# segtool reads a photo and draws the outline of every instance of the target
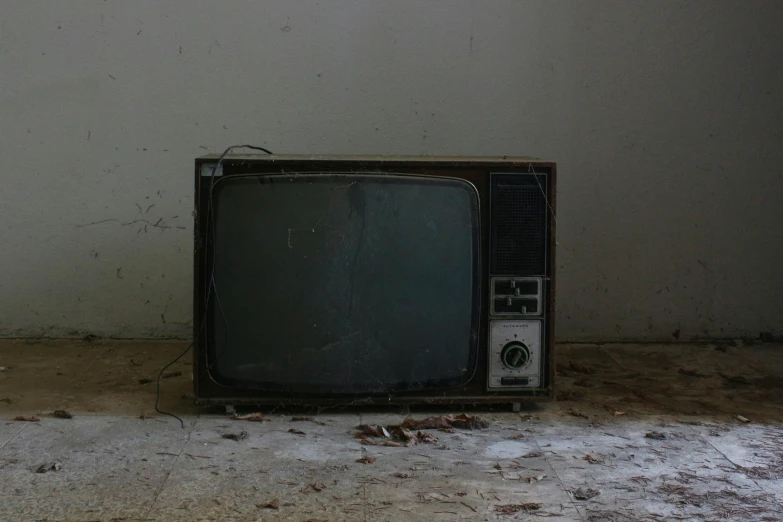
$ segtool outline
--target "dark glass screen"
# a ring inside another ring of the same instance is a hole
[[[477,354],[479,209],[476,191],[468,182],[440,178],[361,174],[315,174],[292,176],[235,176],[216,180],[211,198],[214,220],[210,227],[214,252],[214,291],[208,311],[208,363],[212,377],[221,384],[296,393],[377,393],[464,384],[473,374]]]

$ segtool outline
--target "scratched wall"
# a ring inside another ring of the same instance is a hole
[[[783,96],[782,1],[693,1],[373,1],[87,1],[77,2],[8,0],[0,17],[0,335],[14,336],[106,335],[128,337],[186,336],[190,333],[192,160],[197,155],[243,141],[260,144],[282,153],[529,154],[559,161],[559,333],[561,339],[666,339],[702,336],[756,336],[761,331],[783,329]]]

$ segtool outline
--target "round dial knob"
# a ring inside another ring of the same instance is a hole
[[[501,360],[506,367],[510,369],[520,369],[527,365],[530,359],[530,352],[528,348],[523,342],[513,341],[504,346],[501,352]]]

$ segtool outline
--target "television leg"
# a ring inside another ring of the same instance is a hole
[[[521,402],[513,402],[512,405],[512,412],[513,412],[517,413],[521,411]]]
[[[232,416],[236,414],[236,410],[234,405],[226,405],[225,408],[226,414]]]

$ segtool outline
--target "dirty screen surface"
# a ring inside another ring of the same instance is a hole
[[[352,175],[252,176],[228,178],[217,183],[214,190],[215,288],[223,313],[215,306],[210,307],[208,355],[212,376],[222,384],[292,392],[351,393],[417,389],[465,383],[472,375],[476,358],[478,306],[478,202],[474,187],[463,181],[416,177]]]

